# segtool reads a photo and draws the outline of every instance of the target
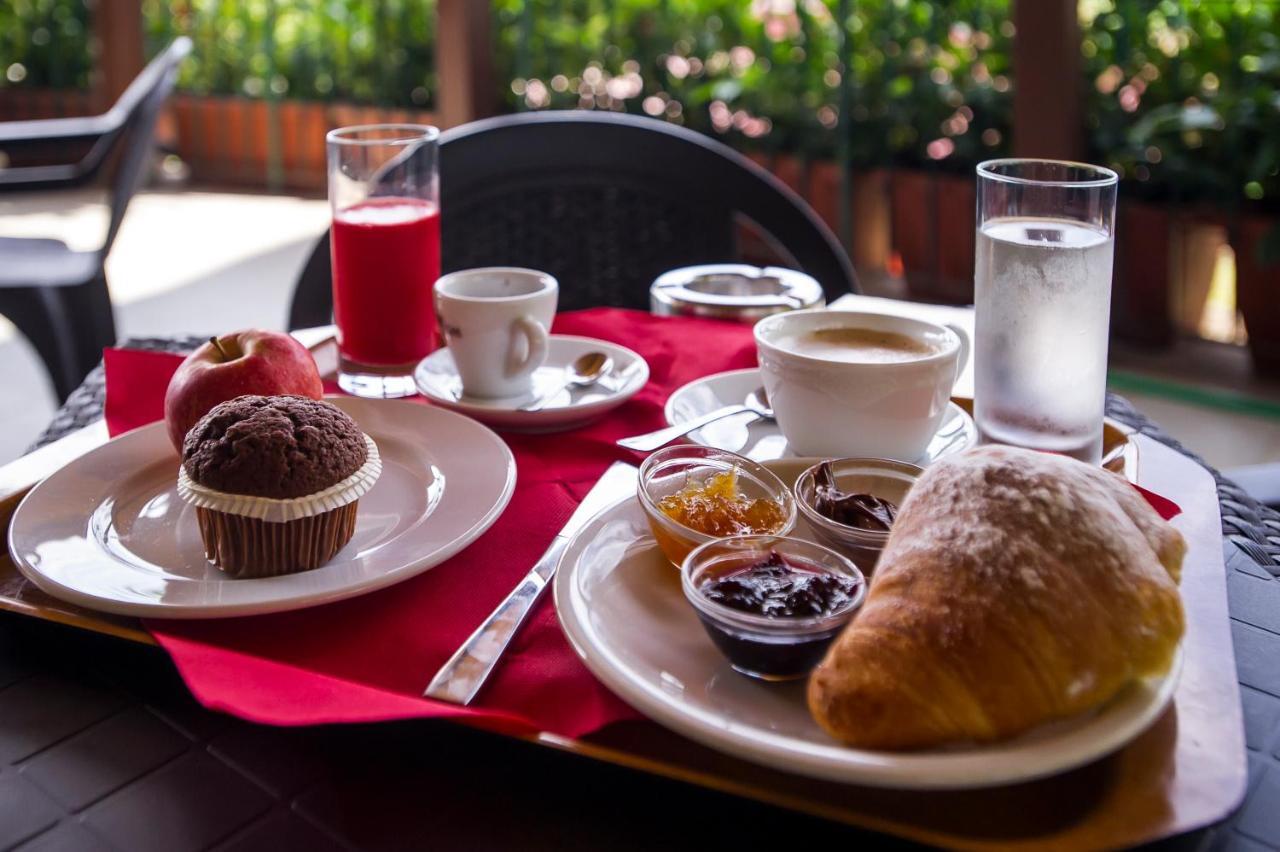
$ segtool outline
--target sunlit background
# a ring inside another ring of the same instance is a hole
[[[698,129],[746,153],[804,195],[848,247],[866,289],[877,294],[963,304],[972,300],[973,168],[981,160],[1014,152],[1016,27],[1010,0],[491,0],[490,101],[495,112],[569,108],[622,111]],[[1079,0],[1079,68],[1064,70],[1058,97],[1032,105],[1046,115],[1071,107],[1083,117],[1081,156],[1122,174],[1114,332],[1143,351],[1158,352],[1190,337],[1243,347],[1250,341],[1280,341],[1280,293],[1280,155],[1280,5],[1271,0]],[[323,132],[331,126],[377,120],[442,121],[435,0],[139,0],[144,53],[149,56],[183,33],[196,43],[161,127],[160,185],[318,196],[324,187]],[[87,0],[10,0],[0,5],[0,119],[87,113],[103,107],[98,91],[114,46],[97,41]],[[1280,406],[1230,401],[1237,411],[1280,417]]]

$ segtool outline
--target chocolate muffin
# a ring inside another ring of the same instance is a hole
[[[233,577],[261,577],[312,569],[326,562],[349,541],[354,531],[359,497],[368,491],[382,469],[376,446],[344,411],[327,402],[296,396],[240,396],[212,408],[187,434],[183,447],[178,493],[195,507],[208,560]]]
[[[346,413],[329,403],[298,396],[242,396],[216,406],[189,431],[183,443],[183,466],[194,481],[220,491],[278,499],[300,497],[320,491],[353,474],[368,458],[363,434]]]

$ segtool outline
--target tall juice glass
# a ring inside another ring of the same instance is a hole
[[[1101,458],[1111,294],[1117,175],[1108,169],[1078,163],[1038,160],[993,160],[977,166],[975,419],[983,440],[1061,453],[1097,464]]]
[[[338,381],[341,389],[358,396],[385,398],[416,394],[412,375],[415,364],[435,348],[437,334],[431,290],[440,273],[440,222],[438,164],[438,130],[431,126],[386,124],[340,128],[327,133],[328,189],[332,213],[331,242],[333,301],[340,353]]]

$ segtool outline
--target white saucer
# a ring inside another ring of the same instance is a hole
[[[205,559],[194,508],[177,497],[178,461],[162,421],[131,431],[80,457],[35,487],[15,511],[9,531],[9,551],[20,571],[47,594],[82,606],[125,615],[162,618],[228,617],[297,609],[352,597],[408,579],[446,560],[484,533],[506,508],[516,484],[515,460],[501,438],[471,419],[416,403],[336,397],[329,400],[348,413],[377,444],[384,465],[378,481],[360,501],[354,536],[332,560],[315,570],[261,579],[230,579]]]
[[[931,751],[887,752],[846,748],[822,731],[807,711],[804,682],[769,684],[738,675],[714,646],[682,592],[679,575],[655,544],[643,511],[634,497],[628,497],[599,513],[570,540],[553,581],[557,616],[572,646],[590,670],[626,702],[662,725],[722,752],[786,772],[840,782],[888,788],[931,789],[977,788],[1024,781],[1072,769],[1104,756],[1138,736],[1158,718],[1173,697],[1182,662],[1181,650],[1165,676],[1133,683],[1097,711],[1040,727],[1014,739],[989,745],[961,744]],[[815,459],[785,459],[765,463],[788,484]],[[810,539],[815,535],[802,518],[792,535]]]
[[[711,375],[686,384],[669,395],[664,411],[667,422],[672,425],[688,421],[722,407],[742,403],[748,394],[763,385],[758,369],[750,368]],[[689,433],[688,438],[697,443],[739,453],[758,461],[795,457],[774,420],[765,421],[745,413],[730,416]],[[937,433],[921,459],[907,460],[924,467],[944,456],[963,450],[977,443],[979,433],[970,415],[954,403],[950,403]]]
[[[447,348],[441,348],[421,361],[415,369],[414,378],[419,391],[434,404],[460,412],[497,428],[523,432],[553,432],[579,427],[621,405],[645,385],[649,376],[648,364],[637,352],[607,341],[586,337],[550,334],[547,362],[533,374],[533,391],[525,396],[497,399],[480,399],[464,395],[452,356]],[[578,357],[592,351],[604,352],[614,359],[612,373],[586,389],[560,390],[538,411],[523,411],[518,408],[552,392],[565,381],[567,367]]]

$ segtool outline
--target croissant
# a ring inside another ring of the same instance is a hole
[[[1112,473],[1063,456],[987,445],[936,463],[918,480],[900,509],[862,608],[812,674],[808,687],[809,710],[827,733],[853,747],[881,750],[925,749],[959,741],[992,741],[1013,737],[1043,723],[1079,714],[1104,704],[1133,680],[1168,671],[1185,626],[1177,584],[1186,543],[1124,479]]]

